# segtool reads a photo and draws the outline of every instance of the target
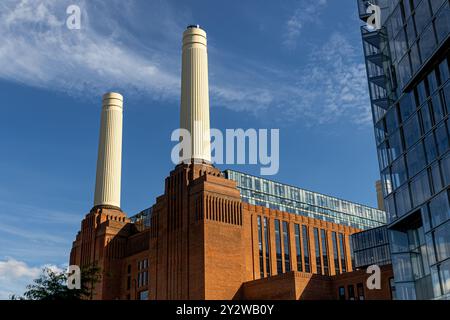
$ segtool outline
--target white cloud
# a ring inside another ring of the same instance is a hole
[[[150,25],[140,15],[134,1],[124,3],[114,0],[103,6],[85,0],[78,3],[82,9],[82,30],[72,31],[65,28],[66,8],[72,2],[68,0],[50,0],[43,2],[24,0],[4,0],[0,6],[0,29],[2,33],[0,44],[0,78],[45,88],[63,91],[73,95],[96,96],[107,90],[126,90],[127,95],[142,94],[151,99],[171,101],[175,106],[179,100],[180,56],[180,35],[183,28],[178,20],[180,13],[174,14],[168,6],[160,2],[150,3],[154,8],[150,12],[152,21]],[[299,121],[304,124],[313,125],[344,120],[359,124],[369,123],[367,87],[363,63],[359,61],[360,50],[353,47],[343,35],[336,33],[306,61],[291,69],[285,69],[263,63],[246,61],[241,57],[222,56],[219,52],[232,50],[215,50],[214,43],[210,46],[210,75],[211,105],[226,107],[232,110],[259,115],[269,113],[271,118],[283,121]],[[300,4],[287,24],[285,45],[295,45],[304,23],[315,21],[327,4],[327,0],[300,0]],[[134,35],[134,29],[140,29],[144,27],[148,37],[145,41]],[[162,36],[152,25],[161,25],[165,31]],[[128,22],[123,24],[120,19]]]
[[[48,0],[44,2],[24,0],[7,0],[1,5],[0,16],[0,28],[2,32],[2,40],[0,44],[0,78],[24,83],[35,86],[62,90],[74,94],[97,94],[106,90],[126,88],[137,93],[148,93],[154,98],[173,97],[178,90],[179,80],[174,71],[168,69],[161,63],[164,57],[148,52],[148,56],[128,48],[122,41],[133,41],[128,34],[118,34],[113,19],[103,7],[101,11],[86,1],[81,1],[77,4],[82,8],[81,30],[68,30],[64,22],[67,17],[65,10],[71,2],[67,1]],[[102,33],[95,29],[91,20],[97,23],[104,21]]]
[[[300,68],[291,70],[279,70],[262,69],[252,65],[255,71],[241,70],[227,70],[228,76],[234,80],[227,82],[221,81],[220,86],[211,88],[213,103],[225,106],[234,110],[243,110],[257,114],[270,113],[273,120],[301,123],[310,126],[343,121],[358,125],[366,125],[371,123],[370,103],[367,88],[365,66],[360,55],[360,49],[352,45],[345,36],[339,33],[333,33],[321,46],[314,49],[310,56]]]
[[[299,0],[296,8],[294,12],[287,21],[285,26],[286,30],[284,34],[283,43],[284,46],[290,49],[295,49],[299,37],[304,26],[308,24],[313,23],[317,24],[320,17],[321,12],[326,5],[328,0]]]
[[[49,264],[36,267],[30,266],[24,262],[8,257],[4,260],[0,260],[0,300],[7,300],[12,294],[21,295],[25,292],[27,284],[30,284],[40,275],[43,268],[48,268],[56,272],[60,272],[66,269],[64,266],[58,266]]]

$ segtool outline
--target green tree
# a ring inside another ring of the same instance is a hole
[[[33,283],[27,286],[27,290],[23,296],[11,296],[11,299],[16,300],[71,300],[92,299],[95,285],[101,278],[100,272],[100,268],[94,265],[90,265],[81,269],[81,289],[68,289],[67,284],[68,274],[64,272],[55,272],[48,268],[44,268],[41,275],[33,281]]]

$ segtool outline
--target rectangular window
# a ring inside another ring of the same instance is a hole
[[[266,270],[266,275],[269,276],[271,275],[270,260],[270,254],[269,237],[268,218],[264,217],[264,232],[265,250]]]
[[[319,274],[323,274],[322,264],[321,262],[320,243],[320,237],[319,232],[317,228],[314,228],[315,249],[316,265],[316,273]]]
[[[438,195],[430,201],[429,205],[429,209],[431,217],[432,226],[435,227],[450,219],[450,209],[447,190],[445,190]]]
[[[311,272],[310,261],[309,241],[309,234],[307,226],[303,225],[302,226],[302,234],[303,246],[304,258],[305,268],[305,272],[309,273]]]
[[[324,274],[326,275],[330,275],[329,270],[328,251],[327,240],[326,231],[323,229],[319,230],[321,231],[322,249],[322,254],[324,269]]]
[[[345,294],[345,288],[343,287],[339,287],[339,300],[344,300],[346,299]]]
[[[348,296],[349,300],[355,300],[355,295],[354,286],[352,285],[348,285]]]
[[[297,267],[297,271],[301,272],[303,271],[302,262],[302,254],[301,243],[300,226],[297,224],[294,225],[295,233],[295,241],[296,249]]]
[[[335,268],[335,274],[339,274],[340,273],[339,262],[339,257],[337,239],[337,234],[336,232],[332,232],[333,251]]]
[[[284,245],[283,243],[284,249],[284,256],[285,268],[285,272],[287,272],[291,271],[290,262],[290,253],[289,226],[288,222],[284,221],[283,222],[283,239]]]
[[[346,272],[347,271],[346,264],[346,252],[344,235],[340,233],[339,234],[339,240],[340,252],[341,262],[342,272]]]
[[[276,252],[277,272],[277,274],[281,274],[282,272],[282,259],[281,240],[280,222],[277,218],[275,221],[275,232]]]
[[[364,286],[363,283],[359,283],[358,282],[357,287],[358,300],[365,300],[364,290]]]
[[[258,239],[259,255],[260,273],[260,277],[263,278],[264,276],[264,265],[263,252],[262,233],[262,226],[261,217],[259,216],[257,217],[258,231]]]

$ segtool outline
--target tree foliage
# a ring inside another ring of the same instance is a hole
[[[100,268],[94,265],[90,265],[81,269],[81,285],[80,289],[69,289],[67,285],[68,278],[68,274],[64,272],[56,272],[48,268],[44,268],[40,276],[27,286],[27,290],[23,296],[11,296],[11,299],[16,300],[73,300],[90,299],[93,297],[95,285],[100,279]]]

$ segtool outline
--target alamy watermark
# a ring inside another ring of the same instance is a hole
[[[241,164],[260,165],[260,175],[274,175],[278,173],[279,169],[279,129],[255,129],[251,128],[246,130],[242,129],[226,129],[224,134],[220,129],[210,128],[209,133],[205,130],[205,136],[200,137],[202,146],[195,146],[200,150],[206,150],[211,156],[211,162],[214,164]],[[171,155],[172,163],[177,164],[188,161],[195,156],[192,146],[193,139],[199,143],[197,137],[192,137],[190,131],[186,129],[181,128],[173,131],[171,137],[171,141],[179,141],[172,149]],[[201,133],[202,121],[195,121],[194,125],[194,129]],[[207,146],[210,145],[210,150]]]
[[[379,30],[381,29],[381,10],[380,6],[373,4],[369,2],[369,6],[367,7],[366,12],[367,13],[371,14],[367,20],[367,26],[372,29]]]
[[[68,16],[66,20],[66,25],[69,30],[80,30],[81,28],[81,10],[79,6],[77,5],[71,5],[67,7],[66,12]]]

